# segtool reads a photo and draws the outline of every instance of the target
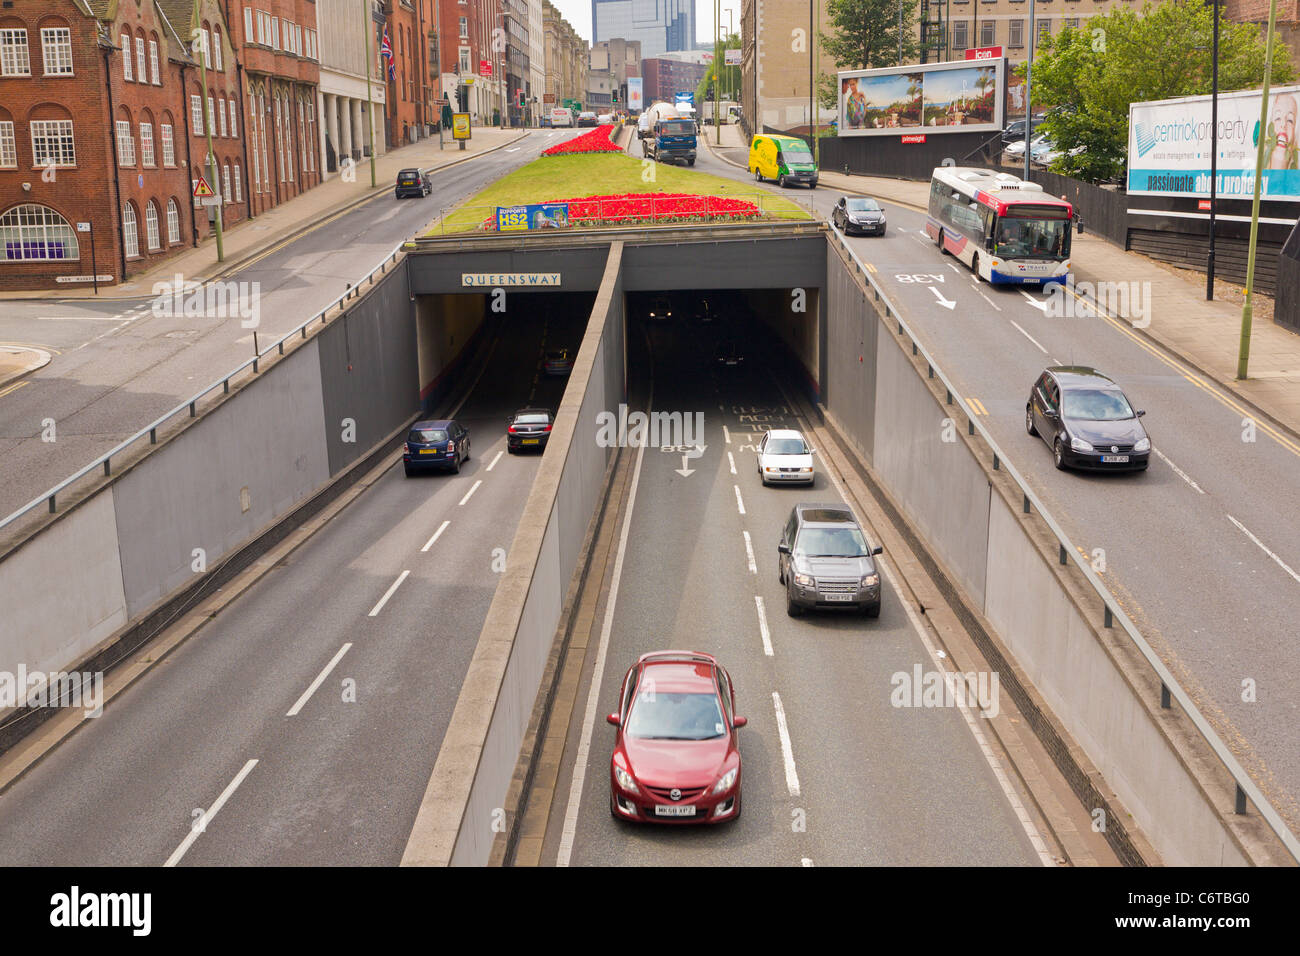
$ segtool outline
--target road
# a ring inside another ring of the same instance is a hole
[[[761,488],[754,446],[765,427],[800,426],[771,374],[710,375],[711,351],[696,328],[676,325],[654,330],[653,409],[705,415],[705,452],[683,477],[681,455],[647,447],[638,462],[621,575],[610,595],[616,606],[593,712],[582,713],[590,688],[581,688],[567,754],[577,753],[577,736],[590,732],[590,758],[583,766],[565,768],[542,862],[574,865],[1034,865],[1042,861],[959,709],[894,708],[890,702],[893,674],[936,667],[888,580],[880,618],[832,613],[788,618],[776,567],[776,540],[795,501],[844,500],[823,470],[813,488]],[[642,652],[672,648],[714,653],[732,675],[739,713],[750,721],[741,734],[743,812],[734,824],[683,829],[624,824],[610,817],[609,762],[615,732],[602,718],[616,709],[623,674]],[[573,830],[571,854],[560,847],[563,825]],[[564,805],[578,771],[580,800]],[[785,739],[778,725],[778,706],[786,724]]]
[[[404,477],[400,462],[218,617],[152,669],[0,797],[0,865],[160,865],[176,856],[185,865],[398,865],[493,595],[499,561],[509,547],[541,457],[505,454],[504,417],[527,403],[557,407],[565,380],[535,376],[545,346],[578,346],[587,312],[554,293],[506,324],[479,381],[457,416],[470,427],[472,455],[459,474]],[[203,830],[187,845],[196,818]]]
[[[56,353],[52,362],[0,396],[0,456],[4,457],[6,481],[0,486],[0,517],[7,516],[252,356],[254,335],[239,316],[163,316],[152,311],[153,295],[133,299],[5,301],[0,322],[0,340],[36,345]],[[323,309],[369,272],[402,241],[417,233],[444,209],[473,195],[495,179],[536,158],[542,149],[579,134],[578,130],[536,130],[513,148],[499,150],[433,173],[434,193],[423,199],[395,199],[390,191],[281,246],[224,279],[259,292],[260,326],[256,329],[262,349]],[[51,421],[55,440],[47,441]],[[258,229],[254,220],[241,228]]]
[[[1082,305],[1061,318],[1049,315],[1043,293],[978,283],[968,269],[939,251],[921,232],[924,214],[880,196],[890,220],[886,236],[848,239],[963,396],[976,399],[988,411],[983,422],[1076,544],[1089,552],[1102,578],[1292,828],[1300,833],[1300,753],[1294,745],[1299,715],[1292,688],[1300,685],[1300,662],[1293,648],[1300,612],[1300,442],[1253,419],[1236,398],[1152,345],[1124,323],[1106,321]],[[1117,380],[1144,417],[1155,451],[1147,474],[1127,476],[1056,472],[1047,446],[1024,431],[1024,411],[1030,387],[1043,368],[1056,364],[1091,364]],[[747,173],[702,150],[696,169],[737,179],[750,179]],[[840,193],[824,187],[798,195],[827,217]],[[729,150],[729,157],[744,162],[745,150]]]

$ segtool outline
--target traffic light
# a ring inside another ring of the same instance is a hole
[[[612,103],[617,104],[619,101],[619,92],[616,87],[612,92]]]

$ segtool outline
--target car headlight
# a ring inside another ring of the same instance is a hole
[[[777,469],[772,467],[764,466],[764,472],[771,473],[777,471]]]
[[[800,469],[800,473],[812,473],[813,470],[812,467],[804,467]]]
[[[1071,447],[1074,451],[1081,452],[1092,452],[1094,449],[1092,444],[1078,437],[1072,437],[1070,440]]]
[[[732,787],[736,779],[738,772],[738,766],[729,771],[721,777],[714,787],[712,792],[715,794],[723,793]]]
[[[1149,452],[1151,448],[1150,438],[1144,437],[1137,442],[1134,447],[1134,452]]]
[[[797,584],[804,587],[815,587],[815,580],[813,576],[801,573],[795,573],[794,577]]]
[[[861,583],[862,587],[873,587],[879,584],[880,578],[878,573],[874,573],[863,576]]]
[[[634,793],[639,793],[639,790],[632,776],[620,767],[614,764],[614,771],[616,780],[621,788]]]

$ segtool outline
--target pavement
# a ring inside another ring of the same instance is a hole
[[[1124,251],[1098,236],[1085,232],[1074,237],[1071,261],[1076,283],[1118,283],[1142,293],[1110,310],[1120,318],[1133,323],[1138,333],[1168,350],[1197,371],[1223,385],[1281,427],[1300,437],[1300,336],[1271,322],[1257,321],[1252,324],[1248,379],[1236,380],[1242,308],[1231,302],[1204,300],[1204,280],[1190,281],[1170,268],[1135,253]],[[928,203],[929,183],[881,177],[846,175],[822,170],[819,182],[835,191],[866,194],[925,212]],[[714,126],[706,126],[704,140],[719,159],[743,167],[747,164],[747,142],[739,125],[722,125],[720,148]],[[1141,328],[1142,316],[1149,317],[1149,324]]]
[[[156,281],[169,281],[177,272],[197,281],[211,281],[233,272],[271,247],[325,220],[391,191],[399,169],[417,166],[426,171],[437,170],[509,146],[533,130],[474,127],[464,152],[447,136],[442,150],[434,138],[389,151],[375,160],[375,186],[370,186],[369,161],[357,165],[355,179],[349,182],[337,175],[309,191],[258,216],[232,225],[223,235],[224,262],[216,263],[215,238],[204,239],[198,246],[163,261],[157,267],[117,285],[101,287],[97,295],[92,289],[0,292],[0,300],[136,298],[148,292]]]

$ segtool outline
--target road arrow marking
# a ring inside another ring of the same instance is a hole
[[[674,470],[685,478],[694,473],[695,469],[688,468],[688,463],[690,459],[698,458],[702,456],[707,446],[695,446],[692,450],[682,454],[682,468]]]
[[[942,294],[934,285],[928,286],[928,287],[935,295],[940,305],[950,310],[954,309],[956,303],[954,301],[946,299]]]

